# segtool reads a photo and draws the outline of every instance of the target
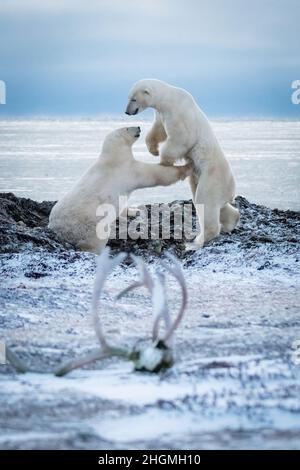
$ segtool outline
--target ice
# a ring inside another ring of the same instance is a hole
[[[88,120],[0,120],[0,191],[10,191],[19,196],[29,197],[36,200],[55,200],[61,196],[99,155],[102,143],[106,134],[115,128],[125,126],[128,119],[108,119]],[[216,121],[212,124],[223,148],[231,163],[237,182],[237,194],[241,194],[252,201],[274,208],[300,210],[300,142],[299,138],[300,128],[300,121]],[[162,202],[190,198],[190,191],[187,182],[180,182],[175,185],[166,188],[139,190],[132,195],[132,204],[142,204],[152,202]],[[142,135],[134,148],[135,157],[144,161],[157,162],[156,158],[149,155],[145,145],[145,135],[150,126],[150,121],[130,121],[132,126],[141,125]]]

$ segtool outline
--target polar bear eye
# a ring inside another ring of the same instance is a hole
[[[133,99],[130,101],[135,102],[136,102],[136,99]]]

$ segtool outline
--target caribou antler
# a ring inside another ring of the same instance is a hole
[[[187,304],[187,290],[184,276],[179,263],[173,255],[169,254],[167,256],[174,264],[173,268],[163,261],[162,264],[168,272],[172,274],[180,284],[182,292],[182,299],[179,311],[172,324],[166,297],[165,276],[158,271],[155,283],[152,290],[152,300],[154,313],[153,334],[153,338],[154,342],[152,346],[142,350],[135,364],[135,368],[138,370],[156,372],[171,367],[174,361],[173,354],[173,336],[181,321]],[[161,319],[164,319],[166,331],[164,336],[160,340],[159,335],[159,323]]]
[[[120,253],[114,259],[109,256],[110,251],[107,247],[98,258],[92,300],[92,316],[96,334],[100,347],[80,357],[63,364],[55,372],[55,376],[62,376],[75,369],[100,359],[116,356],[134,361],[136,370],[141,370],[151,372],[158,372],[163,369],[170,367],[173,363],[172,341],[174,333],[182,319],[187,303],[187,289],[183,273],[180,264],[174,255],[167,254],[167,258],[172,262],[173,266],[163,261],[162,266],[175,277],[181,287],[182,295],[181,305],[178,314],[172,323],[166,296],[165,279],[165,274],[159,271],[156,272],[156,278],[152,277],[144,261],[139,257],[131,255],[139,271],[140,278],[117,295],[117,300],[135,288],[145,286],[150,293],[152,301],[153,312],[152,345],[145,347],[127,349],[111,346],[108,342],[103,331],[99,313],[99,301],[106,280],[111,271],[125,259],[127,253]],[[15,355],[11,349],[7,348],[7,358],[17,371],[24,372],[31,370]],[[160,339],[159,334],[159,324],[162,319],[165,325],[165,333]]]
[[[165,288],[165,275],[159,271],[155,274],[157,274],[156,281],[154,284],[152,294],[152,301],[154,317],[153,321],[152,336],[153,343],[157,343],[159,340],[159,324],[161,319],[164,319],[166,331],[170,328],[171,324],[171,319],[167,302]]]
[[[81,367],[97,360],[106,358],[112,356],[128,357],[130,354],[128,351],[110,346],[107,341],[103,332],[99,314],[99,299],[107,277],[112,270],[124,260],[127,255],[126,253],[120,253],[114,258],[109,258],[110,248],[105,248],[97,260],[97,265],[92,300],[92,314],[96,335],[100,345],[100,349],[97,349],[83,356],[68,362],[59,367],[55,372],[55,376],[62,376],[75,369]]]
[[[61,366],[55,373],[59,376],[64,375],[72,370],[97,360],[107,358],[113,356],[117,356],[135,361],[135,369],[153,372],[157,372],[164,368],[170,367],[173,363],[172,344],[173,335],[179,324],[182,319],[187,303],[187,289],[182,270],[180,264],[174,256],[170,254],[167,255],[168,259],[173,262],[173,267],[165,262],[161,262],[166,271],[173,275],[180,285],[182,293],[182,300],[179,312],[172,323],[166,296],[165,279],[165,274],[158,271],[155,278],[152,277],[144,261],[139,257],[131,255],[137,267],[139,274],[139,279],[130,285],[118,294],[116,298],[119,299],[133,289],[144,286],[149,291],[152,300],[153,312],[152,345],[138,349],[127,350],[111,346],[106,339],[102,327],[99,314],[99,301],[102,290],[108,275],[127,255],[123,253],[118,255],[113,259],[109,257],[109,250],[107,247],[98,258],[93,294],[92,305],[92,313],[95,330],[101,348],[95,350],[90,353]],[[159,324],[162,319],[165,325],[165,333],[160,339],[159,334]]]
[[[107,278],[111,271],[124,260],[127,255],[123,253],[118,254],[115,258],[110,258],[109,255],[110,251],[109,248],[105,248],[102,253],[98,258],[97,262],[97,266],[95,279],[92,300],[92,313],[94,325],[97,337],[99,341],[101,347],[104,351],[108,350],[108,352],[111,348],[108,344],[103,333],[98,310],[100,296],[105,282]]]
[[[29,371],[29,369],[27,366],[7,345],[6,348],[6,357],[9,363],[14,367],[17,372],[21,373],[25,373]]]
[[[140,258],[134,255],[131,255],[138,269],[141,278],[130,285],[118,294],[117,299],[119,299],[135,288],[144,287],[148,290],[151,296],[154,315],[153,320],[152,336],[153,342],[157,342],[159,338],[158,337],[159,323],[162,317],[165,319],[166,328],[170,328],[170,317],[165,292],[164,274],[160,272],[156,272],[156,279],[153,280],[148,270],[144,261]]]
[[[162,261],[162,264],[165,268],[168,271],[175,277],[181,287],[182,297],[181,305],[178,313],[173,323],[167,330],[163,340],[166,344],[170,340],[171,340],[183,317],[187,304],[187,288],[183,272],[180,264],[175,256],[169,253],[166,254],[169,260],[173,262],[174,266],[171,266],[164,261]]]
[[[182,298],[180,309],[173,323],[171,322],[171,318],[166,297],[165,280],[164,274],[160,272],[156,272],[156,279],[153,281],[143,260],[133,255],[132,257],[136,264],[140,274],[140,279],[129,286],[120,293],[116,298],[120,298],[133,289],[144,286],[148,289],[151,295],[154,314],[154,317],[152,333],[152,338],[154,342],[161,340],[166,343],[171,340],[182,319],[185,310],[187,305],[187,289],[183,272],[180,264],[175,256],[167,252],[166,256],[171,262],[172,260],[174,267],[164,261],[161,262],[162,266],[177,280],[181,288]],[[163,338],[159,338],[159,324],[162,318],[165,323],[166,332]]]
[[[125,295],[132,290],[140,287],[145,286],[149,291],[151,293],[153,289],[153,281],[149,272],[143,260],[135,255],[131,255],[131,257],[134,261],[136,265],[139,272],[140,278],[139,280],[133,283],[123,290],[117,295],[117,299],[119,299]]]

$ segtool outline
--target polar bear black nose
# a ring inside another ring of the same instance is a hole
[[[135,129],[137,129],[136,132],[135,137],[138,138],[140,136],[141,132],[141,128],[139,126]]]

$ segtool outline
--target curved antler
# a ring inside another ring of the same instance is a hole
[[[165,292],[165,275],[157,270],[156,274],[157,276],[155,281],[152,292],[152,303],[153,307],[154,319],[152,331],[152,338],[155,343],[159,340],[159,324],[161,319],[163,318],[165,322],[165,327],[167,332],[171,326],[171,319],[169,311],[166,297]]]
[[[100,320],[99,313],[99,301],[102,290],[108,275],[114,268],[124,260],[127,255],[126,253],[120,253],[114,258],[109,257],[110,250],[107,246],[98,257],[92,298],[92,308],[91,308],[96,335],[100,344],[100,349],[95,350],[76,359],[73,359],[61,365],[55,372],[55,376],[62,376],[77,368],[81,367],[96,360],[102,359],[113,356],[125,357],[128,358],[131,353],[123,349],[110,346],[105,337]]]
[[[133,283],[123,290],[117,295],[116,299],[119,299],[135,288],[138,288],[144,286],[151,292],[153,288],[153,281],[144,261],[140,258],[134,255],[131,255],[132,260],[133,259],[136,266],[139,272],[140,278],[139,280]]]
[[[168,272],[174,276],[178,282],[181,288],[182,294],[182,299],[180,308],[178,313],[174,321],[168,329],[163,339],[166,344],[172,337],[172,336],[179,325],[183,317],[187,304],[187,288],[183,272],[180,264],[175,256],[169,253],[165,254],[169,260],[172,261],[174,266],[170,266],[169,264],[162,260],[162,264]]]
[[[166,333],[162,339],[166,344],[171,339],[175,331],[178,327],[182,319],[187,303],[187,289],[184,276],[180,264],[175,256],[169,253],[165,254],[169,260],[173,262],[173,267],[163,261],[161,263],[168,272],[173,275],[180,285],[182,293],[182,299],[179,311],[173,323],[171,322],[171,318],[168,307],[165,289],[165,277],[163,273],[156,271],[156,279],[153,281],[144,261],[137,256],[131,255],[140,273],[140,279],[126,288],[118,294],[117,299],[118,299],[133,289],[144,286],[148,289],[151,295],[154,314],[154,321],[152,331],[152,338],[155,343],[159,340],[159,324],[162,318],[164,319],[166,329]]]
[[[120,253],[114,258],[109,257],[110,250],[107,246],[103,251],[97,260],[97,265],[92,298],[92,313],[94,325],[97,337],[99,341],[101,347],[105,350],[109,350],[110,347],[105,338],[102,328],[99,315],[99,301],[102,290],[106,280],[110,272],[125,259],[127,253]]]
[[[157,272],[157,276],[154,281],[144,261],[140,258],[134,255],[131,255],[139,272],[140,279],[131,284],[117,295],[117,300],[132,290],[144,286],[150,293],[152,300],[154,319],[152,331],[152,336],[153,342],[158,342],[159,324],[161,317],[165,317],[166,328],[170,328],[170,317],[166,300],[165,294],[164,277],[163,273]]]

